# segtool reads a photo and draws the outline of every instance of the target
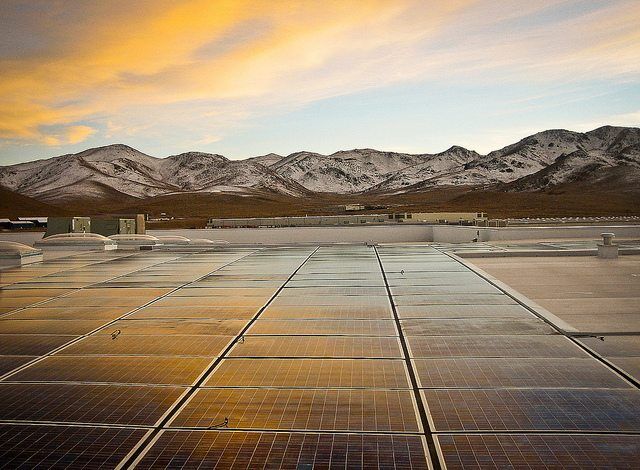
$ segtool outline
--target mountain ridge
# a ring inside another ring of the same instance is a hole
[[[192,151],[161,158],[148,155],[125,144],[115,144],[87,149],[81,152],[18,164],[0,167],[0,185],[20,194],[42,201],[59,203],[76,197],[101,198],[111,193],[139,199],[184,192],[210,192],[243,194],[274,193],[297,197],[305,197],[315,193],[358,194],[400,193],[452,186],[494,186],[502,191],[537,191],[586,178],[598,179],[598,172],[619,178],[626,173],[615,168],[629,168],[623,181],[625,185],[638,185],[640,177],[640,128],[603,126],[584,133],[560,129],[542,131],[484,155],[457,145],[438,153],[413,154],[362,148],[338,151],[328,155],[305,151],[295,152],[285,156],[272,153],[240,160],[232,160],[222,155]]]

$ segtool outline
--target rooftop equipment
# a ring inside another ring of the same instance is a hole
[[[0,241],[0,268],[26,265],[37,262],[41,262],[43,259],[43,255],[42,251],[20,243],[8,241]]]
[[[101,235],[93,233],[64,233],[48,236],[34,243],[34,246],[45,249],[62,250],[113,250],[117,248],[117,242]]]

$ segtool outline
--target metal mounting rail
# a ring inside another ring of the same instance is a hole
[[[434,470],[440,470],[441,466],[432,431],[427,417],[426,408],[422,399],[417,381],[415,372],[412,365],[407,344],[402,329],[399,317],[380,255],[379,255],[377,247],[373,247],[377,258],[383,278],[397,329],[405,362],[408,372],[415,399],[426,439],[429,454]]]

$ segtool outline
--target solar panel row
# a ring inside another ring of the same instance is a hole
[[[394,297],[424,400],[441,459],[449,468],[544,468],[616,466],[629,467],[629,458],[637,460],[640,455],[640,436],[626,436],[622,444],[609,434],[585,435],[584,432],[639,433],[640,392],[628,382],[554,330],[457,261],[427,248],[384,246],[379,251]],[[523,431],[561,432],[566,434],[523,435]],[[435,281],[433,265],[441,268],[441,274]]]
[[[30,271],[0,271],[0,295],[9,309],[0,319],[0,409],[0,460],[7,467],[26,466],[112,468],[120,462],[135,463],[141,468],[279,468],[428,468],[432,458],[450,467],[595,466],[608,462],[622,467],[640,456],[639,391],[475,273],[443,253],[425,246],[346,246],[278,247],[253,250],[228,248],[199,253],[143,252],[136,254],[86,254],[45,262]],[[433,436],[438,454],[429,452],[427,442]],[[420,418],[420,403],[426,404],[427,420]],[[413,390],[412,373],[420,391]]]

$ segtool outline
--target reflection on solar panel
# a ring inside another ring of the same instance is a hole
[[[265,334],[271,335],[275,334],[304,335],[353,335],[376,336],[397,336],[394,322],[390,320],[356,320],[312,319],[310,320],[257,320],[247,333],[256,335]]]
[[[640,390],[578,389],[486,389],[484,390],[423,390],[436,429],[440,431],[467,430],[510,430],[514,431],[525,430],[599,431],[640,432]]]
[[[421,469],[435,467],[588,467],[623,466],[637,461],[640,430],[640,392],[633,383],[572,339],[564,336],[463,264],[429,246],[392,246],[339,245],[315,247],[221,248],[206,251],[85,253],[3,272],[0,293],[0,423],[0,466],[20,467],[227,468],[376,468]],[[638,338],[606,337],[604,342],[583,337],[579,340],[627,370],[637,367]]]
[[[386,435],[290,433],[256,432],[182,431],[165,431],[140,462],[137,468],[294,468],[301,469],[324,468],[387,468],[420,470],[429,468],[420,436]]]
[[[407,336],[412,357],[459,357],[463,356],[472,357],[529,357],[533,358],[542,357],[555,358],[570,357],[588,357],[586,353],[576,346],[565,337],[546,335],[475,335],[471,336]]]
[[[41,384],[1,384],[0,389],[0,420],[94,423],[142,425],[153,425],[184,390],[180,388],[168,387],[96,385]]]
[[[31,334],[27,335],[21,335],[17,334],[11,335],[4,335],[0,334],[0,354],[5,355],[32,355],[37,356],[45,354],[64,344],[69,342],[77,337],[70,335],[35,335]]]
[[[59,426],[9,425],[0,425],[0,466],[10,468],[115,468],[118,464],[144,435],[146,431],[133,429]]]
[[[52,356],[41,361],[11,377],[11,381],[32,382],[99,382],[157,384],[190,385],[195,380],[211,361],[208,357],[162,357],[100,356],[84,357],[70,356],[62,357]]]
[[[57,354],[86,355],[104,354],[113,355],[158,355],[163,356],[167,355],[184,356],[217,356],[234,338],[230,336],[196,335],[180,335],[174,334],[169,337],[162,335],[125,335],[121,334],[113,341],[110,335],[92,335],[62,350]],[[105,331],[111,332],[113,330],[109,329]]]
[[[603,365],[596,363],[592,359],[520,358],[447,358],[445,359],[416,359],[414,362],[421,386],[428,388],[531,387],[543,387],[628,388],[632,386]]]
[[[402,357],[398,339],[393,337],[332,337],[302,336],[297,338],[284,336],[270,337],[246,336],[244,342],[236,344],[230,353],[231,357],[337,357],[360,358],[385,358]]]
[[[200,389],[170,425],[178,427],[202,427],[207,428],[228,418],[230,428],[313,430],[373,431],[414,432],[419,431],[411,395],[408,391],[367,390],[312,390],[290,389],[256,389]]]
[[[438,441],[448,469],[506,468],[606,468],[629,469],[635,468],[640,459],[640,436],[600,435],[543,435],[527,434],[499,435],[482,434],[478,435],[439,435]]]
[[[408,336],[431,335],[445,335],[456,334],[463,335],[486,334],[528,335],[535,334],[552,334],[554,330],[542,321],[532,317],[527,319],[516,318],[504,319],[485,318],[461,319],[423,319],[419,320],[413,319],[401,320],[401,324],[404,331]]]
[[[293,387],[316,388],[340,387],[355,388],[409,388],[404,362],[399,360],[352,359],[348,360],[342,359],[236,359],[224,361],[205,384],[205,386],[220,387]]]
[[[35,356],[0,356],[0,376],[36,358]]]

